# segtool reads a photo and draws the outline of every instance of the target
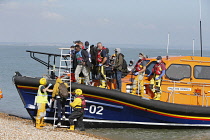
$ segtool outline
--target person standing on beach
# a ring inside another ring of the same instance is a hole
[[[69,118],[70,128],[66,130],[71,130],[72,132],[75,128],[74,121],[72,120],[77,119],[78,123],[78,127],[80,131],[85,131],[84,125],[83,123],[84,109],[86,105],[84,96],[82,94],[82,90],[80,89],[76,89],[75,92],[75,97],[76,97],[72,103],[70,103],[70,105],[73,109],[74,111],[70,114]]]
[[[38,107],[36,119],[36,128],[38,129],[42,129],[43,126],[46,126],[46,124],[44,124],[44,118],[46,114],[46,105],[48,102],[48,96],[47,91],[50,92],[52,92],[52,90],[49,90],[49,87],[53,84],[49,84],[46,88],[45,86],[47,85],[47,80],[45,78],[41,78],[39,82],[40,84],[40,86],[39,86],[36,98],[37,107]]]

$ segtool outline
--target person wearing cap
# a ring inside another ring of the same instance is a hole
[[[120,48],[116,48],[115,50],[114,48],[115,54],[115,58],[113,68],[116,80],[117,85],[117,89],[115,89],[121,91],[121,84],[122,70],[123,60],[124,56],[121,52],[120,54],[121,51]]]
[[[108,58],[107,58],[108,56],[107,55],[106,48],[101,44],[103,43],[99,42],[97,44],[97,50],[98,48],[96,59],[98,67],[98,73],[100,76],[100,86],[98,87],[105,88],[106,88],[106,80],[107,80],[106,78],[104,66],[106,65],[106,62]]]
[[[131,94],[134,94],[135,95],[138,88],[138,95],[140,95],[141,97],[144,92],[144,85],[143,80],[146,68],[146,59],[143,53],[139,53],[139,59],[136,64],[134,68],[134,72],[133,70],[135,76],[136,76],[133,82],[133,88]],[[139,92],[140,90],[140,94]]]
[[[84,128],[83,119],[84,113],[84,109],[86,105],[84,96],[82,95],[82,91],[81,89],[77,89],[73,92],[75,92],[75,97],[76,97],[73,102],[70,103],[70,105],[73,109],[74,111],[70,114],[69,119],[70,127],[71,128],[67,129],[73,131],[75,129],[74,120],[75,119],[77,119],[78,123],[78,126],[80,131],[84,131],[85,130]]]
[[[79,77],[79,74],[82,72],[85,78],[85,81],[87,85],[90,85],[89,74],[89,68],[91,67],[91,63],[90,63],[88,54],[85,50],[81,49],[82,48],[78,45],[76,45],[75,48],[76,52],[74,57],[76,60],[75,78],[77,83],[81,83],[81,81]]]
[[[162,60],[162,58],[163,57],[159,56],[156,58],[157,62],[154,66],[151,73],[146,77],[150,77],[153,73],[153,76],[150,81],[150,88],[153,92],[155,95],[153,99],[156,100],[160,100],[161,95],[162,91],[161,90],[161,86],[162,78],[165,74],[166,69],[165,64]]]
[[[51,92],[53,91],[48,88],[53,84],[49,84],[46,88],[45,86],[47,85],[47,80],[45,78],[41,78],[39,82],[40,83],[37,93],[36,99],[36,103],[38,108],[37,110],[36,123],[35,127],[38,129],[42,129],[43,126],[47,126],[46,125],[44,122],[44,118],[46,114],[46,105],[48,102],[48,96],[47,91],[50,92]]]

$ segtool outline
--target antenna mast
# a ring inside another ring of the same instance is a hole
[[[195,40],[193,38],[193,57],[194,55],[194,42]]]
[[[201,10],[202,12],[201,7],[201,0],[199,0],[200,10],[200,40],[201,54],[201,58],[202,56],[202,31],[201,18]]]
[[[168,56],[168,51],[170,38],[170,33],[168,33],[168,37],[167,48],[167,58]]]

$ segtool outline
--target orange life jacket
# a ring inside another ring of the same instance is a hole
[[[139,72],[140,71],[144,68],[143,67],[141,64],[144,60],[147,60],[144,58],[139,60],[138,61],[135,66],[135,71]]]
[[[98,50],[97,57],[97,62],[101,63],[103,61],[103,57],[101,57],[101,53],[103,49],[104,50],[107,48],[103,47],[102,50]]]
[[[160,62],[162,63],[156,63],[153,68],[152,71],[153,73],[157,75],[161,75],[162,74],[162,70],[161,65],[165,63]]]

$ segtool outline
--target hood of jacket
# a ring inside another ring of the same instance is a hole
[[[56,83],[63,83],[63,81],[59,78],[57,78],[56,81]]]

